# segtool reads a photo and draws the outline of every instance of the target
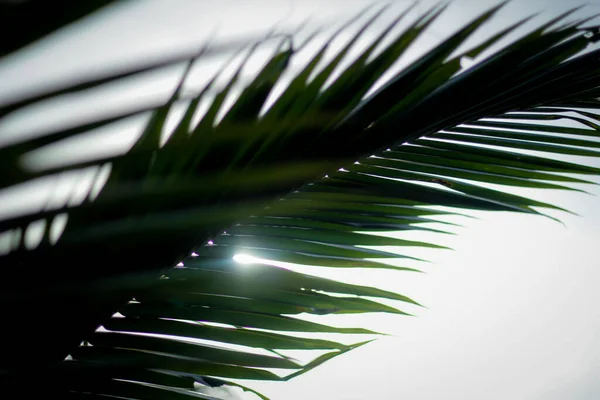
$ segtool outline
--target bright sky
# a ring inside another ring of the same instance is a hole
[[[544,218],[503,213],[480,213],[477,219],[463,219],[455,237],[435,237],[455,251],[421,252],[433,263],[423,266],[424,274],[354,270],[341,273],[344,280],[399,291],[428,306],[415,311],[417,318],[380,315],[353,317],[318,317],[321,323],[361,326],[392,334],[332,361],[303,376],[286,383],[250,383],[274,400],[324,399],[341,400],[388,399],[535,400],[600,399],[600,298],[597,289],[600,278],[598,241],[600,237],[599,187],[585,188],[597,197],[578,193],[537,192],[535,196],[579,213],[579,217],[555,213],[565,225]],[[361,0],[297,1],[247,1],[149,0],[145,2],[125,2],[94,21],[84,30],[62,32],[0,65],[1,94],[0,103],[31,88],[68,80],[79,71],[92,71],[158,53],[202,43],[206,36],[215,32],[222,39],[248,38],[249,33],[262,33],[278,21],[281,26],[315,15],[315,22],[347,18],[370,2]],[[78,99],[68,99],[51,110],[35,110],[0,125],[0,144],[40,127],[63,122]],[[423,43],[421,50],[493,1],[480,1],[457,1]],[[575,4],[561,1],[513,1],[490,28],[504,25],[534,11],[543,9],[548,17]],[[118,106],[133,104],[151,95],[165,93],[174,83],[172,74],[159,74],[146,85],[128,93]],[[0,216],[15,205],[17,197],[23,210],[35,206],[32,193],[43,193],[40,187],[0,197]],[[105,134],[95,147],[122,146],[124,130]],[[133,139],[137,120],[122,126]],[[600,2],[594,0],[585,13],[599,12]],[[64,157],[75,157],[82,149],[75,146]],[[394,2],[394,9],[399,9],[405,2]],[[417,7],[424,11],[428,1]]]

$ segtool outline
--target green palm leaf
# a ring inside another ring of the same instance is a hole
[[[3,105],[0,118],[15,114],[29,105],[94,88],[167,65],[185,62],[184,74],[168,99],[155,107],[145,106],[83,121],[76,126],[53,130],[0,147],[0,188],[7,190],[42,179],[91,167],[111,168],[100,194],[86,193],[83,201],[4,217],[0,227],[11,243],[1,259],[4,275],[0,297],[9,333],[3,344],[0,374],[5,387],[24,385],[33,378],[32,363],[48,393],[64,397],[106,396],[120,398],[214,398],[194,390],[195,386],[244,386],[220,379],[288,380],[367,342],[350,345],[302,336],[300,332],[323,333],[376,334],[368,329],[334,327],[302,319],[299,314],[334,314],[379,312],[407,314],[382,302],[419,303],[399,293],[344,283],[274,265],[278,262],[341,268],[384,268],[415,271],[401,247],[444,248],[442,232],[425,224],[432,222],[453,226],[436,218],[476,210],[509,211],[543,215],[551,210],[566,211],[556,205],[520,196],[495,186],[572,190],[589,181],[579,176],[600,174],[600,169],[556,159],[556,155],[599,157],[598,115],[592,112],[600,108],[597,50],[583,52],[595,38],[594,29],[581,28],[586,21],[568,22],[568,13],[546,23],[485,58],[479,56],[529,20],[525,18],[454,57],[456,50],[499,11],[501,4],[478,17],[395,75],[366,98],[378,81],[446,9],[435,6],[398,33],[393,33],[411,9],[399,15],[347,66],[338,71],[343,61],[385,9],[376,10],[359,28],[349,42],[328,61],[325,55],[331,41],[360,18],[350,21],[325,42],[269,106],[265,107],[299,51],[290,36],[272,35],[250,45],[226,85],[217,89],[218,74],[190,97],[184,89],[195,64],[230,45],[207,47],[192,56],[179,56],[92,79]],[[94,129],[137,115],[148,115],[138,140],[127,152],[35,170],[29,169],[23,159]],[[253,52],[275,39],[279,41],[271,56],[228,109],[224,108]],[[439,243],[418,242],[375,235],[395,230],[421,230],[439,233]],[[303,366],[282,353],[286,350],[319,350],[327,352]],[[27,333],[58,326],[33,347]],[[250,253],[254,264],[244,268],[233,260],[239,253]],[[167,133],[168,118],[182,108],[181,119]],[[65,216],[69,219],[59,239],[54,232]],[[467,70],[460,66],[465,56],[478,62]],[[391,265],[388,260],[401,258],[407,266]],[[32,225],[42,228],[35,243]],[[386,39],[392,39],[376,55],[375,50]],[[454,207],[452,212],[430,205]],[[376,246],[396,246],[386,251]]]

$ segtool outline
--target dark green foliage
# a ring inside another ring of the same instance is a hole
[[[455,57],[454,51],[495,15],[501,5],[478,17],[395,75],[371,95],[364,97],[378,80],[445,10],[436,6],[399,31],[378,54],[373,51],[407,16],[409,9],[390,24],[328,86],[324,86],[358,40],[379,17],[381,10],[361,26],[351,41],[328,61],[324,56],[329,44],[347,25],[338,30],[294,77],[269,109],[262,109],[298,51],[286,36],[222,118],[216,118],[240,76],[246,57],[231,80],[211,98],[218,76],[208,78],[206,86],[191,97],[182,91],[191,68],[220,47],[206,48],[188,60],[179,84],[165,104],[90,118],[73,128],[43,132],[41,136],[0,147],[0,188],[7,189],[34,179],[92,166],[111,165],[110,177],[97,197],[89,196],[81,203],[0,219],[0,231],[13,232],[11,250],[1,258],[0,302],[5,323],[0,362],[0,380],[6,391],[34,381],[50,396],[85,398],[100,396],[137,399],[212,398],[193,391],[194,386],[240,385],[219,378],[285,380],[306,372],[328,360],[366,343],[351,345],[303,337],[295,332],[375,334],[364,328],[338,328],[301,319],[298,315],[381,312],[406,314],[376,299],[419,304],[401,294],[322,278],[259,262],[243,268],[232,257],[245,251],[260,259],[325,267],[415,269],[384,264],[385,259],[409,256],[362,246],[406,246],[444,248],[441,230],[437,244],[374,236],[378,231],[435,230],[423,224],[454,213],[430,206],[537,214],[562,208],[486,186],[490,184],[540,189],[578,190],[574,185],[589,182],[573,175],[596,175],[600,169],[554,159],[553,154],[599,157],[598,117],[600,86],[598,50],[582,53],[594,38],[582,25],[585,21],[564,24],[567,14],[535,29],[483,60],[477,57],[528,20],[522,20]],[[149,111],[150,115],[139,138],[128,152],[31,172],[21,163],[24,154]],[[2,118],[35,103],[70,93],[78,93],[183,60],[178,57],[104,76],[7,104],[0,112]],[[46,221],[41,243],[33,249],[25,247],[22,231],[37,221]],[[278,350],[323,350],[327,353],[304,366],[281,354]],[[161,142],[168,116],[181,104],[186,109],[165,143]],[[54,218],[67,214],[69,222],[57,243],[50,239]],[[466,70],[461,68],[462,57],[474,58],[479,62]],[[208,101],[207,110],[198,122],[193,118],[201,104]],[[255,42],[246,49],[248,57],[264,42]],[[281,377],[269,368],[292,370]],[[250,349],[270,350],[271,355],[257,354]]]

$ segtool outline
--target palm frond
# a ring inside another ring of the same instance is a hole
[[[2,36],[5,38],[0,45],[0,57],[4,56],[18,50],[71,23],[79,20],[111,4],[115,0],[94,0],[83,3],[61,0],[51,4],[46,2],[36,0],[24,1],[9,1],[0,3],[0,26],[2,26]],[[42,21],[33,22],[41,15],[45,17]]]
[[[456,56],[454,52],[501,9],[502,4],[487,11],[402,70],[373,92],[377,82],[445,10],[434,6],[402,30],[393,34],[412,9],[400,14],[348,66],[337,70],[384,9],[377,11],[360,27],[347,45],[328,60],[324,55],[332,40],[352,23],[337,31],[292,78],[271,105],[265,107],[298,52],[290,38],[274,35],[265,40],[281,39],[276,49],[227,110],[224,104],[233,93],[245,65],[264,41],[249,44],[243,59],[225,86],[216,88],[217,74],[191,97],[184,95],[189,72],[209,54],[208,47],[186,60],[179,84],[161,105],[121,111],[0,147],[0,189],[9,190],[26,183],[92,167],[111,169],[100,193],[86,193],[83,201],[0,219],[0,229],[10,240],[9,250],[1,257],[4,275],[0,297],[10,333],[4,345],[0,371],[4,387],[23,385],[33,379],[32,362],[48,393],[72,397],[104,396],[122,398],[215,398],[197,392],[196,387],[232,385],[251,390],[223,379],[288,380],[365,343],[349,344],[303,337],[299,332],[324,333],[377,334],[365,328],[341,328],[308,321],[298,314],[334,314],[379,312],[407,314],[382,302],[389,300],[418,306],[418,302],[403,295],[371,287],[353,285],[273,265],[272,261],[340,268],[385,268],[412,271],[411,256],[372,248],[376,246],[443,248],[443,232],[426,223],[453,225],[436,218],[472,209],[545,215],[551,210],[566,211],[556,205],[524,197],[493,186],[572,190],[600,169],[557,159],[556,155],[598,157],[598,50],[585,51],[594,39],[595,28],[581,28],[586,21],[566,22],[568,13],[540,26],[485,58],[479,56],[529,20],[525,18]],[[91,160],[64,163],[40,170],[28,170],[22,158],[95,129],[144,113],[149,114],[137,141],[128,151]],[[183,61],[178,56],[8,103],[0,112],[5,118],[29,106]],[[421,230],[439,233],[439,244],[378,236],[381,232]],[[327,353],[304,365],[284,355],[284,350],[321,350]],[[253,266],[241,267],[233,258],[242,253],[250,253]],[[168,120],[177,109],[184,109],[174,128],[167,132]],[[30,244],[32,226],[42,227],[36,244]],[[68,220],[59,240],[53,232],[64,218]],[[465,56],[478,62],[465,70],[460,63]],[[406,267],[386,263],[391,258],[407,260]],[[45,330],[33,347],[30,333]],[[375,54],[377,47],[390,37],[391,41]]]

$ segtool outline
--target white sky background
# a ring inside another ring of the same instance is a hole
[[[556,213],[566,226],[545,218],[503,213],[481,213],[479,220],[463,220],[457,236],[437,239],[456,250],[430,252],[425,255],[434,263],[423,267],[427,274],[350,271],[343,273],[346,280],[397,291],[410,296],[428,307],[416,311],[418,318],[381,315],[353,317],[320,317],[318,322],[362,326],[393,334],[329,362],[305,375],[286,383],[249,383],[275,400],[320,399],[344,400],[383,399],[502,399],[523,400],[600,399],[600,311],[598,307],[600,216],[598,212],[600,188],[585,188],[596,197],[577,193],[537,192],[537,197],[579,213],[579,217]],[[251,33],[262,33],[278,22],[284,27],[289,21],[298,22],[312,14],[319,21],[344,20],[370,2],[364,1],[248,1],[150,0],[143,2],[123,2],[122,6],[107,12],[75,35],[68,29],[0,64],[0,104],[27,89],[69,80],[77,72],[100,70],[107,65],[118,65],[142,57],[202,43],[218,23],[217,38],[246,38]],[[78,100],[67,102],[51,112],[34,111],[0,125],[0,144],[36,128],[60,121]],[[494,2],[487,1],[457,1],[422,44],[431,45],[439,36],[456,28],[468,18]],[[530,12],[542,9],[550,16],[575,4],[565,1],[526,1],[514,0],[489,28],[503,26]],[[173,86],[173,77],[162,74],[143,89],[138,88],[127,93],[128,105],[162,90],[163,94]],[[123,131],[95,143],[95,148],[123,143]],[[0,214],[7,212],[10,196],[0,199]],[[592,1],[587,13],[600,11],[600,2]],[[15,193],[25,209],[28,197]],[[136,131],[133,123],[128,129],[133,138]],[[395,2],[395,9],[406,2]]]

